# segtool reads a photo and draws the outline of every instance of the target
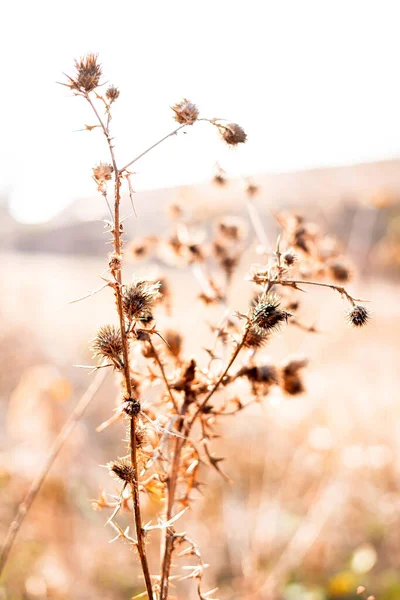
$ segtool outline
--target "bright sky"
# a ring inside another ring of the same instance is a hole
[[[170,106],[185,96],[197,104],[206,117],[224,117],[242,124],[248,134],[248,144],[235,150],[225,147],[212,127],[200,122],[185,135],[167,141],[136,165],[136,190],[209,180],[216,160],[232,176],[261,172],[294,170],[321,165],[333,165],[400,156],[400,41],[398,30],[400,7],[398,1],[372,0],[203,0],[198,2],[171,0],[61,0],[9,1],[3,7],[0,47],[2,59],[0,194],[10,195],[13,214],[22,221],[41,221],[52,217],[71,200],[96,193],[90,170],[99,160],[107,160],[107,152],[97,129],[90,133],[74,131],[94,122],[83,100],[73,97],[67,89],[54,83],[63,79],[62,72],[73,72],[73,59],[91,51],[99,53],[107,81],[118,86],[122,94],[115,105],[113,128],[120,163],[125,163],[174,128]]]

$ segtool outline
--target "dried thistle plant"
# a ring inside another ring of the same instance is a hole
[[[104,288],[111,288],[115,298],[117,326],[105,325],[99,330],[92,346],[99,363],[94,369],[112,367],[118,374],[120,394],[117,416],[127,423],[127,455],[109,462],[108,469],[121,485],[120,502],[108,504],[103,498],[95,506],[113,509],[107,521],[117,533],[116,539],[123,539],[137,550],[145,583],[147,597],[152,600],[168,600],[170,579],[195,579],[199,599],[210,599],[214,591],[202,592],[201,582],[205,566],[199,548],[188,536],[177,529],[177,524],[200,486],[199,473],[206,463],[228,480],[221,466],[221,458],[214,455],[211,445],[221,416],[238,413],[251,404],[261,402],[273,386],[290,395],[300,394],[305,388],[301,373],[308,363],[304,357],[289,357],[280,366],[267,361],[261,352],[278,330],[293,325],[312,333],[315,329],[305,326],[297,317],[299,291],[306,286],[329,288],[339,293],[349,304],[348,320],[357,328],[366,324],[369,318],[368,310],[341,286],[322,279],[329,276],[341,284],[349,280],[349,270],[341,259],[340,249],[328,245],[316,227],[297,215],[286,214],[276,215],[281,231],[274,253],[268,249],[262,222],[252,202],[259,189],[249,182],[246,192],[251,225],[263,249],[264,265],[252,267],[248,280],[257,288],[256,298],[249,305],[246,314],[232,312],[228,307],[230,284],[241,260],[246,237],[246,226],[231,216],[220,220],[207,244],[199,243],[180,210],[174,212],[173,230],[164,238],[137,242],[141,249],[130,251],[137,259],[154,251],[176,259],[177,265],[191,270],[199,287],[199,297],[206,306],[221,305],[224,311],[223,319],[213,328],[214,343],[207,351],[209,360],[204,364],[200,357],[185,357],[185,332],[157,329],[155,317],[162,304],[162,295],[171,304],[166,281],[156,282],[150,278],[124,283],[122,273],[124,254],[124,221],[121,217],[121,194],[125,185],[128,195],[132,194],[129,167],[155,147],[184,128],[204,121],[217,128],[222,140],[230,147],[246,142],[246,132],[236,123],[223,124],[220,119],[201,118],[198,106],[185,99],[172,106],[173,116],[179,127],[121,167],[117,163],[110,128],[112,111],[121,92],[112,85],[102,95],[100,87],[102,71],[96,55],[91,54],[75,62],[76,71],[65,83],[73,93],[89,103],[96,119],[96,125],[103,133],[109,152],[109,162],[101,163],[93,169],[93,177],[110,210],[111,218],[106,224],[113,247],[108,263],[108,274]],[[156,525],[143,522],[141,497],[145,494],[158,497],[164,507]],[[157,529],[161,532],[161,562],[150,566],[147,551],[150,532]],[[118,513],[128,507],[133,511],[136,539],[118,525]],[[157,400],[148,406],[143,396],[147,388],[157,378],[164,384]],[[191,555],[195,561],[185,576],[176,572],[178,557]],[[235,383],[240,379],[248,383],[248,397],[239,400],[235,393]],[[214,180],[217,185],[226,185],[223,169],[219,168]],[[114,201],[110,204],[111,184]],[[216,358],[221,366],[216,370]],[[241,364],[236,366],[240,354]]]

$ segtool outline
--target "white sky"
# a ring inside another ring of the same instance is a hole
[[[124,164],[174,127],[169,106],[185,96],[197,104],[205,117],[225,117],[241,124],[248,133],[248,144],[232,151],[221,143],[214,129],[204,123],[192,128],[186,136],[172,138],[137,164],[136,190],[208,180],[216,160],[233,176],[268,171],[298,170],[305,167],[351,163],[400,155],[400,2],[380,0],[240,0],[188,1],[166,0],[67,0],[10,1],[3,3],[0,37],[2,88],[1,96],[0,192],[10,194],[14,216],[24,221],[47,220],[73,199],[96,193],[90,170],[99,160],[107,160],[107,152],[98,131],[74,133],[86,123],[94,123],[83,100],[75,97],[54,82],[62,80],[62,72],[72,72],[73,59],[91,51],[99,52],[106,79],[120,88],[122,94],[115,106],[113,125],[119,161]]]

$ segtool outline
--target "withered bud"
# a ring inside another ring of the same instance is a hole
[[[282,373],[284,377],[293,375],[297,373],[301,369],[307,366],[308,362],[307,358],[300,356],[293,356],[295,357],[290,357],[285,360],[282,365]]]
[[[100,164],[92,169],[94,178],[97,184],[101,184],[106,181],[111,180],[113,171],[113,165],[100,162]]]
[[[338,282],[343,283],[348,282],[351,277],[351,272],[348,266],[341,262],[337,261],[329,264],[328,267],[329,272],[332,278]]]
[[[188,244],[187,249],[189,254],[189,258],[190,262],[203,262],[205,258],[205,256],[200,244],[192,243],[194,244]]]
[[[244,366],[238,373],[239,376],[246,376],[249,380],[253,382],[262,383],[270,385],[277,385],[279,382],[278,372],[275,366],[268,364],[254,366],[248,367]]]
[[[297,395],[302,393],[305,389],[301,378],[297,373],[296,375],[292,375],[287,377],[283,377],[282,386],[285,392],[290,395]]]
[[[235,242],[239,241],[243,238],[244,234],[244,227],[243,222],[241,219],[234,217],[226,217],[220,220],[217,224],[217,230],[220,235],[224,238],[230,241]]]
[[[111,272],[113,272],[117,271],[121,269],[122,258],[120,254],[114,252],[109,255],[109,267]]]
[[[170,353],[177,358],[178,358],[182,350],[182,346],[183,340],[182,335],[177,331],[169,329],[164,333],[164,337],[168,345],[167,348]]]
[[[195,359],[191,359],[184,369],[182,376],[183,381],[187,384],[191,382],[195,379],[196,366],[196,362]]]
[[[263,330],[270,332],[275,329],[279,328],[280,324],[287,321],[291,314],[285,310],[279,308],[280,306],[280,300],[275,294],[268,294],[266,297],[260,296],[253,309],[252,320],[253,325]]]
[[[140,280],[123,288],[122,300],[124,312],[129,321],[136,320],[145,321],[152,318],[151,311],[155,301],[160,297],[160,282],[154,283],[146,281]]]
[[[245,340],[244,345],[247,348],[260,348],[264,346],[269,340],[269,336],[267,332],[261,329],[255,327],[251,327],[248,332]]]
[[[125,399],[122,406],[123,406],[123,410],[125,414],[131,417],[136,416],[138,415],[141,409],[141,407],[140,403],[138,399],[130,398],[125,398]]]
[[[92,341],[92,349],[94,352],[94,356],[104,359],[110,359],[116,368],[121,368],[122,364],[123,346],[120,331],[119,329],[112,325],[105,325],[100,328],[95,339]]]
[[[107,467],[108,467],[110,474],[114,476],[118,479],[126,483],[133,483],[135,479],[135,472],[129,459],[120,459],[120,458],[115,461],[108,463]]]
[[[297,356],[286,358],[281,367],[282,383],[283,390],[290,395],[296,395],[302,393],[304,390],[304,386],[299,371],[305,367],[308,363],[308,361],[305,357]]]
[[[295,265],[298,259],[297,255],[295,253],[292,249],[289,249],[283,253],[282,256],[282,260],[285,266],[289,268]]]
[[[199,111],[196,105],[184,98],[182,101],[178,103],[171,107],[175,114],[175,120],[179,123],[183,125],[191,125],[198,119],[199,115]]]
[[[90,53],[79,60],[75,60],[76,75],[75,78],[70,78],[71,83],[69,87],[83,91],[90,92],[94,90],[99,84],[102,73],[101,65],[98,62],[98,55],[96,54]]]
[[[112,84],[107,90],[105,96],[106,94],[106,98],[109,100],[110,104],[116,101],[118,98],[120,94],[119,90],[114,86]]]
[[[258,194],[259,190],[259,187],[253,183],[249,183],[247,186],[246,191],[249,197],[253,197]]]
[[[232,123],[228,125],[218,125],[219,130],[221,135],[227,144],[235,146],[241,143],[245,143],[247,138],[245,131],[236,123]]]
[[[217,173],[213,178],[213,183],[218,186],[222,187],[226,185],[227,181],[226,177],[221,173]]]
[[[370,317],[368,310],[364,307],[360,305],[354,305],[352,309],[348,313],[348,321],[355,327],[361,327],[365,325],[369,321]]]

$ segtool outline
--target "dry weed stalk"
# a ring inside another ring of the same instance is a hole
[[[182,266],[190,266],[200,288],[199,298],[207,305],[222,305],[224,314],[220,322],[212,328],[215,335],[214,345],[207,349],[209,361],[204,367],[197,358],[186,359],[183,353],[183,333],[174,331],[158,332],[154,319],[156,308],[168,295],[165,282],[135,280],[127,284],[122,279],[124,221],[121,217],[121,192],[124,184],[132,201],[131,166],[155,147],[183,129],[203,120],[216,128],[224,143],[233,146],[246,142],[246,134],[239,125],[200,117],[198,107],[186,98],[172,107],[178,127],[122,167],[118,166],[110,127],[113,107],[119,96],[117,88],[111,86],[102,93],[102,70],[96,55],[91,54],[76,62],[76,73],[64,84],[77,96],[89,103],[96,120],[95,125],[86,125],[85,130],[101,130],[108,146],[109,162],[101,163],[93,169],[93,178],[110,211],[111,219],[105,222],[113,247],[108,264],[108,275],[99,291],[109,287],[113,290],[119,326],[103,325],[93,342],[94,353],[102,363],[93,369],[111,367],[117,374],[120,384],[120,400],[116,413],[104,426],[121,417],[127,421],[127,454],[109,463],[110,473],[121,482],[120,499],[109,503],[105,494],[93,502],[96,507],[112,509],[108,522],[116,532],[115,540],[122,539],[137,550],[145,582],[147,597],[152,600],[168,600],[174,554],[193,557],[194,564],[186,565],[187,575],[173,576],[177,580],[196,579],[199,599],[210,600],[215,590],[202,592],[201,582],[205,566],[199,548],[185,533],[176,529],[177,523],[193,499],[193,494],[200,486],[199,472],[202,464],[209,465],[227,479],[221,467],[222,458],[213,455],[211,447],[219,417],[237,414],[249,405],[262,400],[274,386],[280,386],[283,394],[296,395],[304,390],[301,373],[307,362],[303,357],[289,357],[282,366],[266,363],[261,352],[277,329],[293,325],[312,332],[315,328],[304,325],[297,315],[299,304],[296,293],[306,286],[327,287],[339,293],[350,305],[348,319],[357,328],[368,321],[368,311],[341,286],[348,274],[337,245],[326,247],[326,240],[312,225],[295,215],[275,215],[282,231],[273,253],[254,203],[258,188],[250,182],[247,187],[247,205],[251,223],[262,247],[264,265],[253,267],[249,278],[257,291],[245,314],[232,314],[228,307],[230,284],[246,245],[246,224],[236,218],[224,218],[219,221],[208,245],[197,243],[179,207],[174,212],[174,229],[166,239],[143,239],[133,252],[139,258],[155,250]],[[141,494],[147,494],[159,501],[164,513],[156,525],[143,522]],[[160,530],[162,538],[162,556],[159,571],[150,567],[146,547],[150,532]],[[119,512],[128,506],[133,511],[136,539],[129,535],[129,528],[123,531],[116,521]],[[163,381],[163,389],[157,401],[149,405],[142,401],[146,389],[156,378]],[[236,380],[248,382],[248,397],[242,400],[234,394]],[[219,166],[215,184],[227,185],[223,170]],[[107,195],[112,182],[114,200],[112,206]],[[321,281],[325,276],[335,276],[339,283]],[[239,355],[243,357],[241,366],[233,370]],[[217,395],[222,388],[226,393]]]

